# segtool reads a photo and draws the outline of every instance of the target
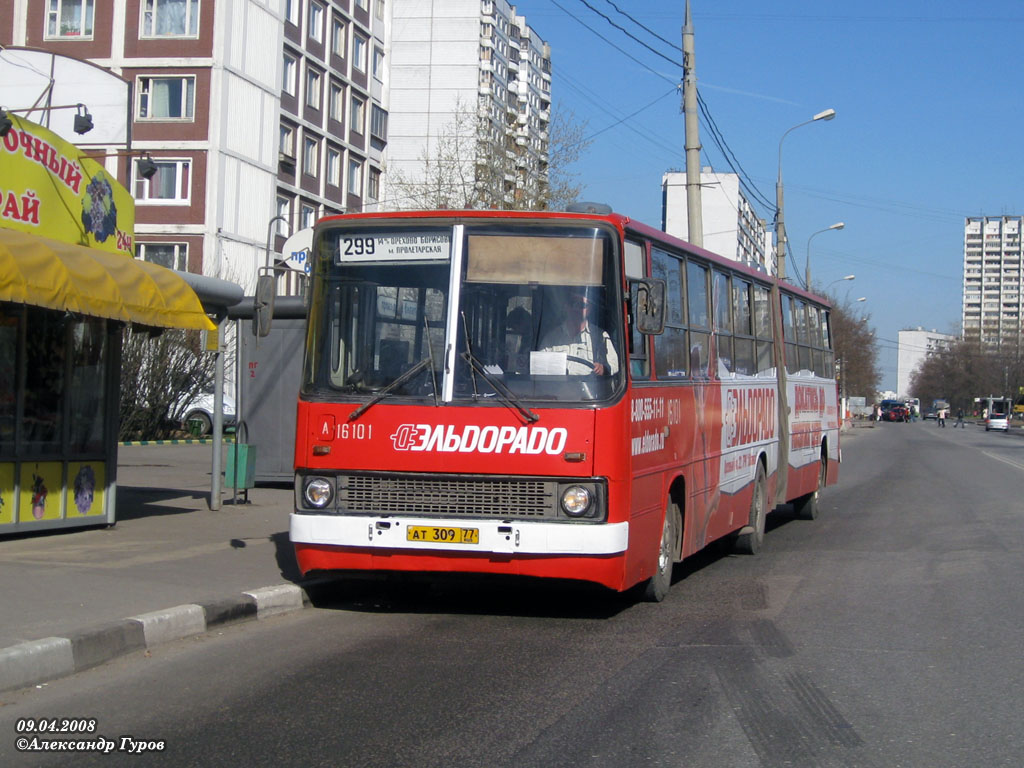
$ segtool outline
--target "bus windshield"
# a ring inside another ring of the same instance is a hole
[[[389,220],[385,226],[371,219],[334,224],[321,230],[309,316],[310,328],[303,385],[303,394],[328,397],[343,393],[371,398],[444,402],[534,401],[583,402],[610,399],[623,389],[622,301],[617,279],[614,232],[587,222],[583,225],[454,224],[447,226]]]

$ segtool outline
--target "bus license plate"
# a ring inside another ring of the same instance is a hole
[[[413,541],[434,543],[479,544],[479,529],[471,528],[461,528],[430,526],[408,526],[407,531],[407,541]]]

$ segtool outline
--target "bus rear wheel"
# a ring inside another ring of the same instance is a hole
[[[794,514],[798,519],[807,520],[813,520],[817,518],[819,511],[819,501],[821,492],[825,485],[827,468],[827,459],[823,452],[821,457],[818,476],[818,483],[816,489],[812,492],[800,497],[793,502]]]
[[[676,550],[678,538],[677,533],[681,524],[681,515],[678,505],[674,503],[669,503],[665,513],[662,533],[659,544],[655,574],[645,583],[643,597],[646,602],[661,602],[667,595],[670,589],[674,563],[676,559]]]
[[[758,553],[762,547],[764,537],[768,507],[765,470],[763,465],[759,461],[754,481],[749,521],[747,526],[741,529],[735,540],[734,549],[737,553],[753,555]]]

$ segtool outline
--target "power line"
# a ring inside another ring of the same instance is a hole
[[[759,191],[730,148],[723,134],[715,122],[706,103],[698,92],[698,104],[702,115],[704,124],[727,164],[737,176],[748,197],[765,206],[774,216],[775,206],[764,194]],[[585,0],[579,0],[583,5],[602,18],[609,24],[648,50],[682,70],[682,63],[666,56],[638,38]],[[553,4],[587,29],[621,53],[663,79],[668,79],[622,49],[574,14],[568,11],[555,0],[550,0]],[[633,17],[625,13],[609,0],[605,0],[617,11],[648,32],[681,52],[681,48],[675,46],[643,25]]]
[[[592,27],[586,23],[577,16],[569,11],[555,0],[550,0],[550,2],[579,24],[583,26],[599,38],[631,60],[658,77],[674,84],[676,82],[670,79],[653,69],[644,62],[628,53],[605,37]],[[681,63],[677,62],[671,62],[681,68]]]
[[[678,64],[677,61],[666,56],[635,36],[623,27],[612,21],[608,16],[592,6],[587,0],[580,0],[578,1],[596,14],[602,17],[609,24],[656,55],[674,64]]]
[[[658,33],[644,25],[632,16],[619,8],[612,0],[604,0],[610,5],[619,13],[650,34],[681,53],[683,52],[682,47],[673,43],[662,37]]]
[[[747,192],[748,196],[760,201],[774,215],[776,211],[774,203],[759,191],[750,177],[742,167],[732,151],[729,147],[716,123],[711,115],[706,103],[698,90],[698,105],[708,127],[713,139],[725,157],[726,161],[739,178],[741,184]]]
[[[588,142],[602,133],[625,122],[651,107],[673,93],[677,92],[678,88],[676,87],[666,93],[659,96],[651,102],[628,115],[605,127],[569,146],[571,147],[581,143]]]

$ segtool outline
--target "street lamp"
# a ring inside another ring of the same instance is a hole
[[[778,153],[778,171],[776,191],[776,201],[777,211],[776,224],[777,258],[778,265],[777,272],[780,279],[785,279],[785,265],[786,239],[784,217],[784,202],[782,172],[782,147],[783,141],[788,134],[797,128],[817,121],[834,119],[836,113],[834,109],[830,108],[814,115],[811,119],[798,124],[787,130],[780,139]]]
[[[810,270],[810,247],[813,237],[824,232],[843,229],[845,226],[845,222],[838,222],[826,228],[815,232],[810,235],[807,242],[805,268],[805,283],[808,291],[811,291]]]
[[[827,291],[831,286],[839,282],[846,281],[851,281],[856,279],[856,276],[851,274],[838,279],[831,282],[827,284],[823,290],[823,293]]]

